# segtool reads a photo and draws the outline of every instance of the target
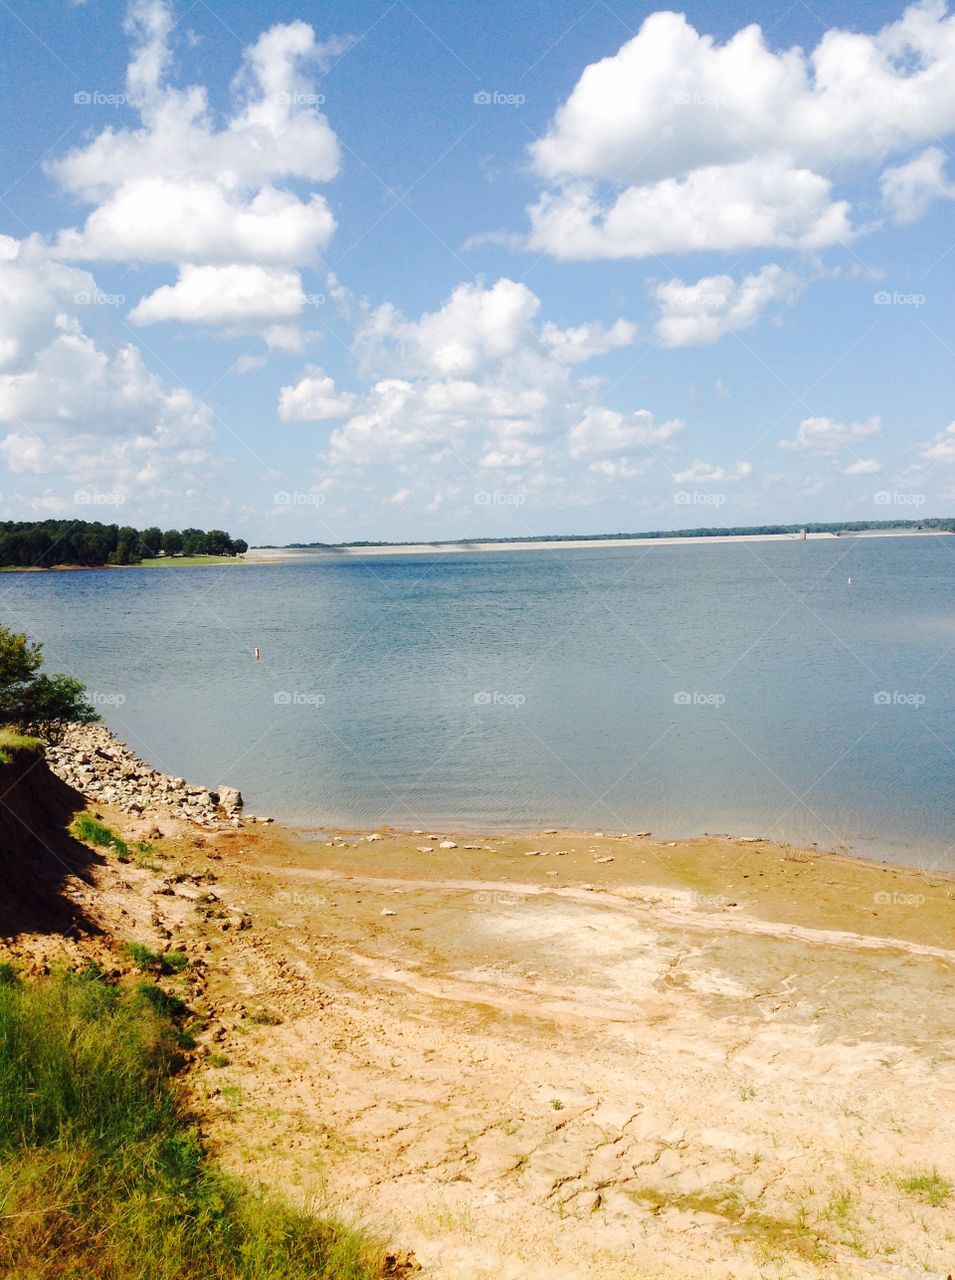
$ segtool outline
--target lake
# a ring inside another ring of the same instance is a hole
[[[155,767],[210,785],[225,781],[243,789],[248,809],[300,825],[394,825],[429,829],[564,826],[682,837],[703,832],[762,835],[926,866],[955,867],[955,538],[890,538],[355,557],[311,556],[280,564],[5,575],[0,582],[0,621],[44,641],[49,670],[65,670],[84,679],[106,722]]]

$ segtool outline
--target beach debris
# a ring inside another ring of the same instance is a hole
[[[547,870],[546,875],[550,877],[555,877],[559,876],[559,872],[555,870]]]
[[[614,861],[613,855],[609,855],[600,857],[595,860],[595,864],[601,864],[610,863]]]
[[[396,916],[398,914],[395,910],[387,908],[383,908],[380,912],[381,916],[392,917]]]
[[[365,841],[370,843],[380,841],[384,838],[380,834],[376,833],[372,833],[365,836]]]
[[[640,831],[632,834],[637,838],[643,838],[650,837],[653,833],[650,831]]]
[[[558,829],[550,829],[544,831],[543,834],[549,835],[553,835],[558,834]]]
[[[433,847],[429,845],[430,846],[417,846],[416,848],[419,853],[429,853],[433,852]]]
[[[444,850],[451,849],[455,849],[458,847],[455,841],[448,840],[440,841],[439,848]]]
[[[737,837],[737,843],[761,843],[765,839],[762,837]]]
[[[538,850],[532,850],[528,851],[525,851],[524,856],[527,857],[538,856],[542,856],[542,851]]]

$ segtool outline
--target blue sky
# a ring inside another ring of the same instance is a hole
[[[678,12],[600,0],[506,3],[170,4],[14,3],[1,7],[0,487],[6,519],[73,515],[124,523],[223,526],[255,543],[518,535],[955,514],[952,287],[955,270],[955,16],[944,2],[689,5]]]

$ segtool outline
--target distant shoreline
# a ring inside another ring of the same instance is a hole
[[[845,540],[849,538],[922,537],[953,536],[950,530],[903,529],[847,530],[841,533],[827,532],[810,532],[803,536],[797,533],[741,534],[621,538],[539,539],[505,541],[356,545],[348,544],[309,548],[301,547],[251,547],[245,557],[247,562],[264,563],[286,561],[307,557],[369,557],[381,555],[465,554],[472,553],[536,551],[557,551],[565,549],[692,545],[724,543],[825,541]]]

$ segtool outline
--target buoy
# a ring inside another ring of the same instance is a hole
[[[852,579],[850,576],[848,579],[848,585],[851,586],[852,584]],[[255,652],[258,654],[258,651]]]
[[[260,650],[257,645],[254,649],[254,660],[259,661],[261,657]]]

